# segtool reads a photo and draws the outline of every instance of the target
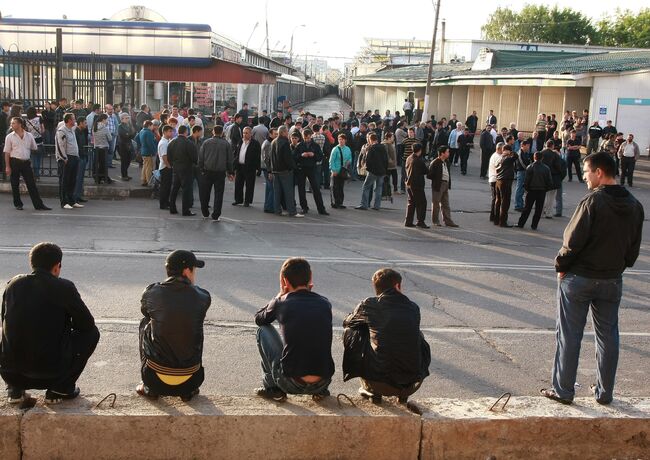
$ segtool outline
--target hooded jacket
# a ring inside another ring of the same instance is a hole
[[[644,216],[644,208],[627,189],[618,185],[606,185],[598,187],[581,200],[564,233],[563,245],[555,259],[556,272],[569,272],[589,278],[610,279],[620,277],[626,267],[632,267],[639,254]]]

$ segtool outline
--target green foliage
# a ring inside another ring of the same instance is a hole
[[[604,18],[595,24],[583,14],[570,8],[562,8],[527,4],[518,12],[506,7],[495,9],[481,29],[484,38],[490,40],[528,42],[600,45],[628,47],[650,48],[650,8],[643,8],[636,14],[629,10],[617,10],[614,16]]]

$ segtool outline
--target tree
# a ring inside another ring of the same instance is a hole
[[[595,44],[599,42],[599,35],[598,31],[588,18],[581,13],[569,8],[560,9],[556,6],[551,7],[526,4],[520,12],[515,12],[509,8],[497,8],[482,27],[482,33],[486,39],[491,40],[577,44]]]
[[[617,8],[615,16],[611,17],[607,17],[598,22],[598,30],[601,37],[602,44],[608,46],[612,46],[642,48],[650,48],[650,8],[643,8],[636,14],[629,10],[622,11]]]

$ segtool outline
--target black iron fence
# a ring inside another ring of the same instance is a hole
[[[59,171],[55,153],[55,146],[48,144],[42,144],[39,148],[38,152],[33,152],[31,158],[35,176],[38,177],[58,177]],[[80,154],[80,158],[85,158],[86,162],[84,172],[84,176],[92,179],[94,171],[93,167],[94,163],[95,153],[93,146],[86,146],[81,149]]]

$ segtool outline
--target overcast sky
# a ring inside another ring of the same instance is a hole
[[[363,38],[432,39],[434,9],[432,0],[389,1],[299,2],[280,0],[251,0],[206,2],[200,1],[158,0],[151,2],[132,0],[110,0],[99,2],[39,2],[36,8],[34,2],[4,2],[0,9],[1,15],[25,18],[61,18],[64,13],[70,19],[97,19],[108,18],[116,12],[133,4],[143,4],[164,16],[168,22],[209,23],[213,31],[245,44],[250,38],[249,47],[265,51],[265,6],[268,2],[269,40],[272,49],[289,49],[291,35],[294,30],[294,53],[333,57],[337,57],[335,64],[340,67],[343,58],[352,58],[364,43]],[[591,18],[600,19],[605,13],[613,14],[614,7],[637,10],[648,3],[643,0],[619,0],[612,2],[601,0],[575,0],[564,2],[534,0],[526,1],[457,1],[442,0],[440,17],[447,20],[447,38],[480,38],[480,28],[491,12],[498,6],[521,9],[525,3],[567,6],[582,11]],[[294,28],[303,24],[307,27]]]

